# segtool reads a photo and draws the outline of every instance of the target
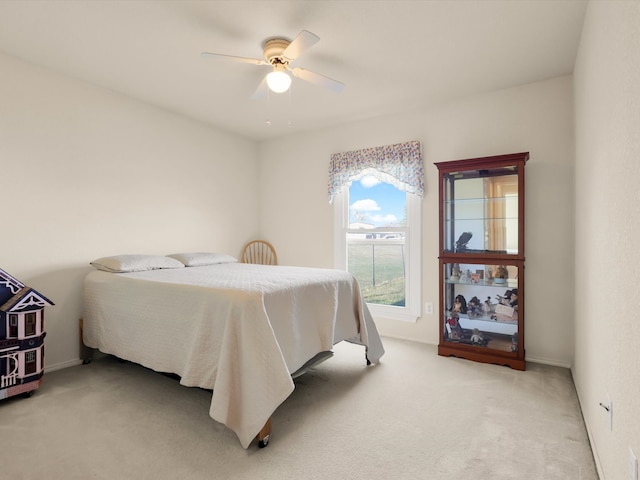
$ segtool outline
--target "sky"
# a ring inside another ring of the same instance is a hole
[[[387,183],[379,182],[375,177],[367,176],[360,180],[352,182],[349,192],[350,223],[360,223],[371,224],[376,227],[382,227],[395,225],[403,221],[405,216],[406,194]]]

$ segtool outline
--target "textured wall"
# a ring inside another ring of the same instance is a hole
[[[575,310],[576,324],[574,378],[602,480],[630,479],[628,471],[629,446],[640,456],[640,398],[637,393],[640,382],[640,351],[638,344],[640,333],[637,287],[640,283],[640,251],[637,240],[640,234],[640,105],[640,1],[596,1],[589,4],[575,71],[576,177],[575,181],[576,237],[576,283]],[[607,412],[598,404],[607,401],[608,394],[614,403],[613,430],[609,429]]]
[[[127,253],[165,254],[180,251],[216,249],[239,255],[241,246],[257,229],[257,177],[255,144],[121,95],[0,55],[0,170],[2,206],[2,225],[0,229],[0,267],[53,300],[56,305],[46,309],[46,365],[61,366],[78,360],[78,320],[81,314],[82,279],[91,268],[87,263],[100,256]]]
[[[427,110],[380,118],[260,143],[260,206],[261,232],[278,247],[280,263],[333,267],[333,210],[327,199],[328,164],[331,153],[416,140],[422,141],[426,180],[426,194],[423,202],[422,265],[423,284],[422,303],[431,301],[438,310],[438,188],[436,162],[481,156],[530,151],[531,159],[527,165],[526,235],[527,263],[526,271],[527,313],[525,342],[528,359],[569,367],[573,353],[573,304],[572,300],[573,248],[573,126],[572,77],[566,76],[550,80],[475,96]],[[438,342],[438,315],[424,315],[415,323],[375,318],[382,334],[434,344]]]

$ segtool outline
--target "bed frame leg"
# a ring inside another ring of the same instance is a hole
[[[271,418],[269,418],[263,427],[257,435],[258,443],[259,448],[264,448],[268,445],[270,437],[271,427]]]
[[[94,350],[86,346],[83,341],[83,321],[82,317],[79,321],[79,333],[80,353],[80,357],[84,365],[89,364],[93,358]]]

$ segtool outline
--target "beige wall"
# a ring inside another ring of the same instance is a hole
[[[575,70],[576,178],[575,316],[576,320],[575,355],[573,374],[601,480],[630,479],[628,463],[630,446],[640,456],[640,347],[640,321],[637,287],[640,283],[640,187],[640,44],[640,1],[596,1],[589,4]],[[607,402],[607,394],[613,401],[613,430],[609,428],[607,412],[598,404]]]
[[[527,359],[569,367],[573,354],[573,128],[572,77],[568,76],[469,98],[428,110],[380,118],[260,143],[260,232],[277,246],[281,263],[333,267],[333,210],[327,199],[328,163],[332,153],[413,140],[422,141],[426,175],[426,194],[423,204],[423,303],[428,300],[438,306],[438,222],[438,194],[436,162],[480,156],[529,151],[532,159],[527,164],[526,280],[527,296],[526,350]],[[380,318],[375,319],[382,334],[434,344],[438,342],[438,324],[436,315],[425,315],[414,324]]]
[[[178,251],[219,250],[238,255],[242,244],[256,233],[257,173],[255,144],[117,94],[0,55],[0,178],[2,205],[2,220],[0,230],[0,267],[51,299],[57,305],[46,309],[46,365],[50,369],[78,362],[78,320],[81,315],[81,280],[91,269],[87,262],[100,256],[124,253],[166,254]]]

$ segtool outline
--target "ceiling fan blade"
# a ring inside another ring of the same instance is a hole
[[[318,74],[302,68],[295,68],[289,69],[296,77],[314,84],[331,90],[338,93],[342,91],[346,87],[343,83],[325,76]]]
[[[209,59],[222,60],[232,61],[257,65],[269,65],[269,63],[263,60],[251,58],[235,56],[215,53],[206,52],[202,52],[201,57]]]
[[[320,38],[314,34],[303,29],[298,35],[287,47],[281,55],[290,61],[294,60],[302,54],[309,48],[319,41]]]
[[[265,76],[254,92],[251,97],[252,100],[258,100],[266,96],[267,91],[266,76]]]

